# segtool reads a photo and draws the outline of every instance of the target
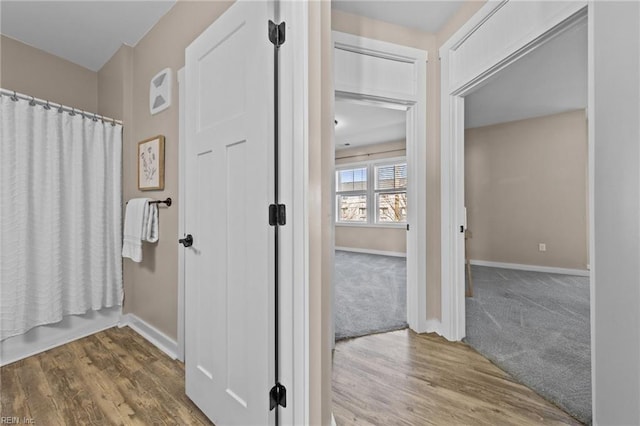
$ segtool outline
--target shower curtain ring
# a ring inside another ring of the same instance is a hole
[[[30,101],[29,104],[30,106],[34,106],[36,105],[34,97],[32,96]]]
[[[69,115],[71,116],[75,116],[76,115],[75,110],[75,108],[72,108],[72,110]]]
[[[49,101],[46,101],[46,105],[44,107],[45,110],[49,110],[51,109]]]
[[[13,91],[13,97],[12,95],[11,100],[16,101],[18,101],[18,99],[16,91]]]

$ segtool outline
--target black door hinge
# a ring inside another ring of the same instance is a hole
[[[280,47],[285,41],[285,23],[284,21],[279,24],[275,24],[274,22],[270,20],[268,26],[268,33],[269,39],[276,47]]]
[[[406,226],[406,230],[409,231],[410,229],[410,227],[408,223]]]
[[[277,406],[286,407],[286,388],[282,385],[280,383],[276,383],[271,389],[269,393],[270,399],[270,410],[272,410]]]
[[[269,225],[274,226],[278,225],[282,226],[286,224],[286,206],[283,204],[270,204],[269,207]]]

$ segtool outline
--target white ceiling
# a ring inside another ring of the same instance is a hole
[[[431,33],[437,32],[462,5],[465,1],[451,0],[444,1],[430,0],[417,1],[387,0],[346,0],[332,0],[332,8],[346,12],[374,19]]]
[[[75,63],[96,72],[106,63],[123,43],[134,47],[141,39],[174,4],[176,0],[127,1],[13,1],[1,0],[0,4],[1,20],[0,30],[2,34]]]
[[[336,149],[341,149],[406,139],[406,111],[390,109],[379,106],[364,105],[347,101],[336,100],[335,107],[335,118],[338,122],[335,128],[335,139]]]
[[[488,83],[465,98],[465,128],[473,128],[586,108],[587,104],[587,26],[585,22],[560,35],[517,61],[492,77]]]

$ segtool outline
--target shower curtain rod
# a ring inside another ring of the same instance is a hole
[[[122,121],[96,114],[63,105],[34,97],[10,90],[0,88],[0,95],[5,96],[9,96],[13,101],[20,99],[29,101],[32,106],[36,104],[41,105],[48,109],[53,108],[57,109],[60,112],[65,111],[74,114],[79,114],[86,118],[94,119],[95,121],[100,120],[104,123],[110,123],[113,125],[118,124],[123,125]]]

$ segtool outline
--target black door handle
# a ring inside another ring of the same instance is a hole
[[[184,245],[184,247],[189,247],[193,245],[193,238],[191,234],[187,234],[185,238],[179,239],[179,243]]]

